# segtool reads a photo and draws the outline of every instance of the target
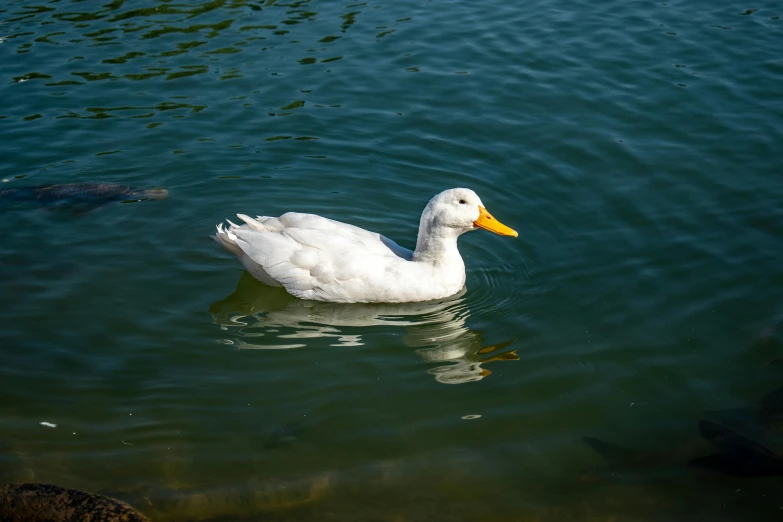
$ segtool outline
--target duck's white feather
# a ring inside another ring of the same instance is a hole
[[[244,224],[240,226],[230,222],[228,228],[218,224],[215,240],[235,254],[253,276],[266,284],[284,287],[289,293],[300,298],[334,302],[404,302],[423,301],[451,296],[461,290],[465,281],[464,265],[456,247],[456,239],[462,233],[472,228],[479,211],[467,213],[459,226],[441,224],[437,213],[440,207],[435,202],[447,193],[458,190],[455,197],[464,199],[470,196],[481,204],[477,196],[467,189],[451,189],[433,198],[422,216],[417,249],[414,253],[382,235],[348,224],[311,214],[287,213],[277,218],[261,216],[254,218],[238,213]]]

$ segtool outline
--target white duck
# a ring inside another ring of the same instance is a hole
[[[422,213],[415,252],[411,252],[382,235],[316,215],[290,212],[276,218],[259,216],[255,219],[242,214],[237,215],[246,224],[239,226],[230,222],[227,227],[219,224],[214,239],[237,256],[249,273],[265,284],[284,287],[289,293],[299,298],[330,302],[355,303],[385,302],[390,303],[427,301],[452,296],[463,288],[465,281],[465,267],[457,247],[457,238],[464,233],[481,227],[501,235],[518,236],[517,232],[499,222],[488,213],[476,193],[463,187],[444,191],[432,198]]]

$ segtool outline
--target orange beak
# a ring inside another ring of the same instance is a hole
[[[504,225],[498,221],[483,207],[479,206],[479,218],[473,223],[475,227],[482,228],[500,235],[518,237],[518,233],[514,230]]]

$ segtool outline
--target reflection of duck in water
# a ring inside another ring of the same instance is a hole
[[[446,362],[450,364],[432,368],[427,371],[439,382],[446,384],[458,384],[480,380],[493,373],[480,365],[490,362],[506,360],[520,360],[515,350],[506,351],[502,350],[512,344],[515,339],[492,345],[482,347],[481,334],[464,328],[456,335],[447,335],[443,337],[434,334],[439,334],[451,328],[442,328],[442,325],[433,324],[428,327],[410,328],[405,340],[406,345],[414,347],[431,344],[431,346],[417,349],[416,353],[428,362]]]
[[[503,360],[519,360],[515,352],[503,350],[513,341],[482,347],[481,334],[468,329],[465,324],[469,314],[462,292],[447,300],[420,303],[380,304],[338,304],[296,299],[279,288],[271,288],[258,282],[245,271],[232,295],[211,305],[210,310],[216,323],[224,329],[233,329],[238,339],[228,341],[242,349],[281,349],[305,347],[305,338],[330,338],[335,346],[363,345],[362,332],[349,329],[370,326],[401,326],[406,329],[405,344],[413,348],[426,362],[447,363],[428,370],[439,382],[455,384],[479,380],[492,373],[480,366],[489,362]]]

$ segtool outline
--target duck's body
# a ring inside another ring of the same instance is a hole
[[[239,214],[245,224],[240,226],[230,223],[225,229],[221,223],[214,238],[229,251],[233,252],[244,266],[257,279],[272,286],[282,286],[295,297],[331,302],[415,302],[444,298],[460,292],[465,282],[465,266],[457,248],[457,238],[463,233],[480,226],[505,235],[517,235],[514,231],[498,223],[486,211],[477,195],[469,189],[451,189],[435,196],[423,211],[415,252],[405,249],[386,237],[354,226],[311,214],[287,213],[277,218],[260,216],[255,219]]]

